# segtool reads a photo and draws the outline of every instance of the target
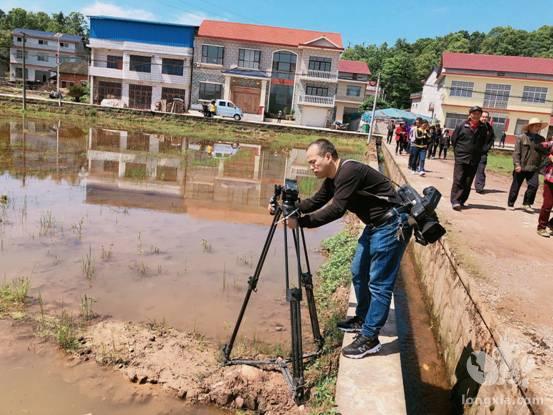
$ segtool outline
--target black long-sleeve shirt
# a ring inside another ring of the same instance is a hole
[[[313,196],[300,202],[299,208],[302,213],[315,212],[299,218],[299,223],[302,227],[315,228],[340,218],[348,210],[357,215],[362,222],[369,225],[372,220],[382,215],[389,209],[397,204],[398,197],[390,181],[378,171],[365,164],[351,160],[341,161],[334,179],[326,178],[321,187]]]

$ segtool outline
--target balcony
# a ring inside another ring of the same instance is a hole
[[[325,107],[334,107],[335,104],[335,100],[333,96],[323,96],[307,95],[303,95],[299,97],[299,104],[302,105],[318,106]]]
[[[344,95],[340,94],[342,95],[337,95],[335,100],[337,101],[344,102],[348,102],[361,103],[364,101],[364,97],[360,96],[356,96]]]
[[[302,73],[299,75],[300,79],[305,80],[323,82],[329,82],[334,83],[338,82],[338,72],[332,72],[313,70],[307,70],[307,72]]]

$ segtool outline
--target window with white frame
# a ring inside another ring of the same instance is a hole
[[[220,46],[208,45],[202,45],[202,54],[201,61],[202,63],[215,64],[222,65],[224,56],[224,47]]]
[[[199,100],[209,100],[209,101],[223,98],[222,97],[222,84],[210,83],[204,82],[200,82],[199,95]]]
[[[17,37],[16,40],[18,42],[22,42],[22,37]]]
[[[69,44],[65,42],[60,42],[60,47],[67,48],[69,47]]]
[[[463,114],[449,113],[446,114],[445,124],[445,128],[452,129],[454,129],[459,125],[463,123],[467,120],[467,115]]]
[[[484,106],[491,108],[506,108],[508,103],[511,87],[510,85],[500,84],[487,84],[484,99]]]
[[[528,124],[528,120],[522,119],[517,119],[514,132],[515,135],[518,135],[522,134],[522,128]]]
[[[239,55],[238,66],[242,68],[259,69],[260,65],[260,60],[261,52],[260,50],[244,49],[239,49]]]
[[[16,53],[16,59],[22,59],[23,57],[23,51],[21,50],[17,50]]]
[[[41,62],[48,62],[49,59],[48,55],[39,54],[38,56],[37,54],[37,60]]]
[[[544,87],[539,87],[525,86],[523,90],[523,94],[522,101],[532,103],[545,103],[548,90],[548,88]]]
[[[130,71],[142,72],[149,73],[151,72],[151,57],[147,56],[134,55],[130,55],[129,62],[129,67]]]
[[[172,75],[183,76],[184,70],[184,60],[163,58],[162,61],[162,73]]]
[[[452,81],[450,93],[450,96],[468,97],[472,97],[473,92],[474,84],[473,82],[458,81]]]
[[[359,86],[348,85],[347,87],[346,94],[347,96],[360,97],[361,95],[361,87]]]

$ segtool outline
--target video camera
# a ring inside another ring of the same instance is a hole
[[[293,214],[296,209],[297,202],[299,201],[299,192],[298,188],[297,181],[292,179],[285,179],[284,185],[275,185],[274,194],[270,201],[271,206],[276,210],[278,203],[278,199],[281,198],[282,200],[282,209],[285,217]]]
[[[433,186],[426,187],[423,191],[423,197],[412,187],[408,185],[403,185],[396,190],[404,207],[408,207],[410,215],[413,219],[414,223],[414,233],[416,242],[426,246],[429,243],[433,243],[440,239],[447,231],[439,223],[435,210],[441,197],[441,193]]]

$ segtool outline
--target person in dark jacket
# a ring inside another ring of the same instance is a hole
[[[444,159],[445,160],[447,155],[447,151],[451,144],[450,132],[448,129],[444,129],[443,133],[440,139],[439,146],[439,151],[438,158],[442,158],[441,157],[443,151]]]
[[[483,193],[485,185],[486,177],[485,171],[487,163],[487,156],[489,151],[493,146],[495,139],[495,134],[492,126],[489,120],[489,112],[483,110],[481,121],[487,128],[488,134],[483,148],[481,157],[478,166],[475,178],[475,191],[478,193]]]
[[[517,137],[512,157],[514,166],[513,179],[509,193],[508,200],[508,207],[513,210],[521,185],[525,179],[527,182],[527,189],[524,195],[523,204],[523,209],[529,213],[534,213],[532,208],[539,185],[539,170],[543,162],[545,156],[541,148],[541,144],[545,141],[544,137],[538,134],[548,124],[543,122],[538,118],[531,118],[526,126],[523,127],[523,134]]]
[[[480,120],[482,113],[481,107],[477,106],[472,106],[469,111],[469,117],[467,121],[461,124],[454,130],[451,141],[455,156],[455,161],[453,179],[450,198],[453,209],[458,211],[462,209],[469,196],[473,180],[477,170],[488,134],[488,129]]]
[[[297,207],[303,216],[288,219],[288,227],[316,228],[341,218],[348,211],[357,215],[359,219],[367,225],[360,237],[351,265],[352,281],[357,300],[356,315],[338,323],[338,329],[347,332],[360,332],[352,343],[341,350],[345,357],[358,359],[378,352],[381,348],[378,335],[388,316],[395,282],[397,277],[402,256],[413,231],[407,214],[398,206],[399,198],[390,180],[377,170],[357,161],[340,159],[334,145],[326,139],[319,139],[309,145],[307,149],[306,158],[310,168],[317,178],[324,179],[320,188],[312,197],[302,200]]]

